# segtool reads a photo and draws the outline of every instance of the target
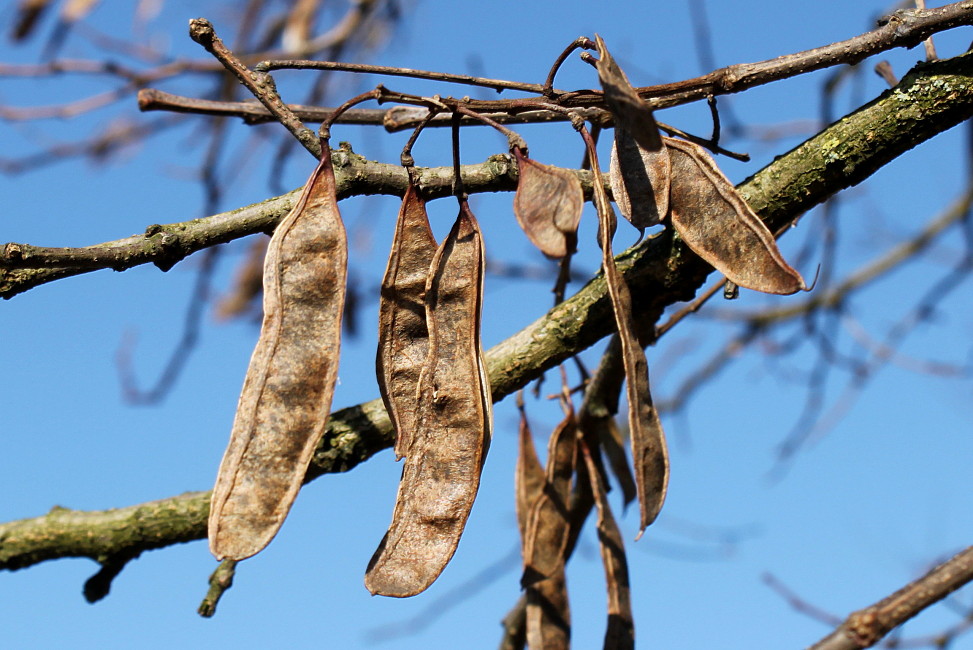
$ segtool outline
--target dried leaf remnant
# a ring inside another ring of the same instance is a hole
[[[574,252],[577,231],[584,202],[581,184],[577,176],[566,170],[543,164],[531,159],[518,147],[514,147],[513,152],[518,162],[519,179],[514,201],[514,211],[518,222],[533,244],[549,257],[559,259]]]

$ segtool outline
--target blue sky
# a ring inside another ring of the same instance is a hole
[[[776,450],[798,419],[817,354],[810,344],[783,358],[767,355],[764,340],[694,395],[685,410],[663,417],[672,449],[672,480],[664,514],[637,544],[635,510],[620,517],[629,558],[639,648],[803,648],[829,629],[794,610],[760,578],[771,573],[808,601],[841,617],[887,594],[973,540],[969,380],[915,373],[902,359],[885,367],[833,429],[798,455],[782,477],[771,478]],[[4,647],[128,648],[305,646],[348,648],[490,648],[499,641],[499,620],[517,599],[519,571],[513,489],[517,417],[509,399],[496,409],[496,429],[476,505],[454,561],[429,591],[406,601],[369,596],[362,583],[364,569],[390,519],[400,468],[386,451],[346,474],[323,477],[304,488],[280,534],[264,552],[243,564],[213,620],[195,615],[215,562],[202,541],[147,553],[124,569],[105,600],[90,606],[81,597],[82,584],[98,567],[88,559],[53,561],[0,577]],[[81,509],[120,507],[211,487],[227,439],[243,377],[257,332],[252,323],[204,321],[200,342],[174,389],[159,406],[137,407],[124,403],[114,358],[122,342],[135,335],[134,366],[143,386],[155,378],[178,339],[199,261],[196,255],[166,273],[144,266],[121,273],[102,271],[42,286],[0,304],[0,357],[3,370],[0,522],[41,515],[55,505]],[[553,58],[577,35],[601,33],[636,86],[675,81],[704,73],[696,54],[688,3],[514,2],[489,3],[413,2],[374,63],[541,82]],[[71,159],[16,176],[0,176],[0,240],[55,246],[84,246],[141,232],[148,225],[203,217],[200,185],[191,178],[201,154],[198,118],[98,165]],[[837,209],[840,231],[836,274],[858,267],[942,211],[958,193],[968,168],[959,128],[917,148],[844,195]],[[865,31],[884,7],[880,2],[707,2],[716,66],[760,60],[841,40]],[[728,99],[736,119],[751,127],[780,127],[791,135],[773,140],[728,140],[726,146],[751,152],[752,162],[718,161],[731,180],[742,180],[817,130],[824,72],[766,86]],[[745,293],[736,305],[716,304],[681,325],[648,352],[656,398],[669,398],[732,330],[726,311],[784,305],[794,299]],[[947,269],[964,244],[955,231],[928,256],[852,300],[840,329],[845,351],[858,325],[878,340]],[[969,363],[969,286],[963,284],[904,342],[903,358]],[[541,316],[550,303],[549,282],[487,277],[483,342],[490,347]],[[352,239],[353,270],[367,287],[378,285],[398,204],[385,196],[341,204]],[[605,593],[596,540],[589,529],[568,569],[576,648],[599,647],[604,630]],[[251,204],[273,194],[267,181],[271,148],[252,149],[251,127],[231,121],[220,174],[234,173],[219,209]],[[132,101],[70,122],[0,123],[1,157],[15,159],[51,142],[72,141],[115,120],[144,120]],[[516,227],[508,195],[474,197],[472,205],[484,229],[488,256],[501,262],[545,264]],[[359,337],[345,341],[335,407],[374,399],[375,300],[367,300]],[[57,77],[42,81],[0,79],[0,105],[39,106],[83,97],[111,86],[106,80]],[[185,57],[202,55],[186,35],[187,20],[200,14],[200,3],[169,0],[145,37]],[[575,167],[582,149],[570,126],[521,128],[535,159]],[[338,126],[333,134],[370,158],[395,162],[405,136]],[[882,92],[883,82],[867,70],[842,87],[833,114],[842,115]],[[711,128],[705,104],[660,112],[660,119],[703,135]],[[504,150],[504,140],[484,130],[463,140],[463,162],[477,162]],[[132,22],[128,3],[102,3],[88,22],[125,33]],[[578,268],[591,275],[599,264],[590,206],[583,220]],[[572,58],[557,77],[561,88],[595,87],[594,69]],[[213,280],[217,292],[226,288],[248,244],[227,244]],[[414,150],[419,165],[447,162],[444,133],[429,133]],[[528,407],[539,449],[558,418],[556,408],[535,401]],[[943,628],[963,616],[940,607],[908,627],[908,636]],[[813,211],[782,244],[789,256],[823,224]],[[287,190],[302,184],[313,164],[298,154],[277,181]],[[963,52],[971,39],[966,29],[937,37],[941,57]],[[17,47],[0,44],[0,62],[36,62],[39,44]],[[462,95],[473,90],[383,79],[392,89]],[[440,237],[455,217],[455,203],[445,199],[429,207]],[[900,77],[924,54],[919,49],[884,54]],[[825,410],[840,397],[849,377],[837,370],[827,386]],[[74,58],[91,54],[83,38],[69,38],[61,54]],[[313,73],[281,73],[281,91],[301,82]],[[637,239],[634,229],[619,228],[616,251]],[[375,84],[371,79],[348,81],[348,95]],[[219,29],[233,20],[216,11],[208,16]],[[174,90],[189,94],[200,87],[189,81]],[[812,278],[816,259],[800,269]],[[973,647],[968,637],[952,647]]]

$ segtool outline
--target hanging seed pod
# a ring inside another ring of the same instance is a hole
[[[523,405],[522,395],[518,394],[518,407],[520,411],[518,438],[518,457],[515,478],[515,503],[518,526],[522,539],[526,537],[527,524],[532,504],[543,491],[546,478],[543,466],[538,458],[532,435]]]
[[[603,188],[595,150],[589,149],[592,161],[594,201],[599,217],[599,242],[602,248],[602,265],[615,317],[626,381],[626,393],[633,462],[640,509],[640,524],[639,537],[658,515],[664,502],[668,484],[669,470],[668,451],[662,426],[650,393],[647,361],[635,330],[631,294],[625,281],[615,264],[611,243],[615,220],[614,213]]]
[[[718,168],[713,160],[701,146],[685,141],[665,137],[672,161],[671,220],[676,231],[690,248],[737,285],[766,293],[788,295],[807,288],[802,276],[784,260],[771,233]]]
[[[524,543],[524,574],[521,582],[523,586],[529,586],[537,581],[553,576],[557,570],[562,569],[568,540],[569,527],[568,506],[571,494],[571,481],[575,471],[577,443],[577,426],[574,412],[572,408],[550,436],[545,485],[532,504],[527,521]]]
[[[518,162],[519,179],[514,201],[514,211],[518,222],[533,244],[549,257],[559,259],[573,252],[576,242],[576,234],[584,203],[582,187],[578,178],[571,172],[531,160],[519,147],[514,147],[513,152]]]
[[[210,549],[217,558],[244,559],[263,549],[278,531],[299,490],[313,452],[323,434],[329,413],[337,374],[347,266],[347,240],[337,205],[335,181],[329,148],[324,141],[322,157],[292,211],[278,224],[268,248],[263,272],[264,314],[260,335],[247,372],[227,450],[223,458],[212,497],[209,524]]]
[[[624,127],[616,125],[610,160],[609,179],[615,201],[624,217],[643,234],[645,229],[661,222],[669,211],[671,164],[668,151],[664,144],[652,151],[642,148]]]
[[[420,377],[417,428],[404,464],[391,526],[369,564],[364,583],[373,594],[400,597],[412,596],[424,590],[437,578],[455,551],[479,486],[480,474],[492,431],[491,393],[483,363],[479,332],[483,285],[484,257],[480,229],[465,200],[451,232],[435,254],[425,292],[426,319],[429,330],[429,351]]]
[[[665,217],[669,209],[671,166],[667,149],[659,131],[650,106],[637,94],[624,73],[612,57],[600,36],[595,35],[599,58],[596,66],[606,102],[615,122],[615,136],[610,160],[609,177],[614,197],[624,217],[643,233],[645,229],[658,223]]]
[[[400,210],[386,272],[382,282],[379,307],[378,349],[376,362],[378,383],[383,400],[396,433],[395,452],[396,460],[406,456],[415,430],[418,404],[417,392],[421,370],[427,358],[428,346],[428,332],[423,298],[432,260],[436,253],[437,245],[428,221],[425,204],[410,179]]]
[[[641,148],[649,152],[654,152],[665,148],[650,106],[637,94],[624,73],[610,54],[603,40],[596,33],[596,42],[599,58],[596,64],[599,80],[604,92],[605,101],[615,121],[616,126],[625,130]]]
[[[632,611],[630,594],[631,590],[627,562],[622,535],[612,513],[607,497],[604,478],[600,473],[587,446],[582,443],[582,453],[587,470],[598,514],[597,527],[599,546],[605,572],[608,601],[608,621],[604,645],[605,650],[629,650],[635,647],[634,640],[634,620]]]
[[[548,578],[536,582],[526,588],[525,618],[526,642],[530,648],[568,648],[570,636],[570,609],[564,572],[567,550],[565,546],[560,567]],[[529,515],[533,504],[542,498],[547,480],[545,471],[538,458],[522,402],[518,401],[520,410],[519,449],[515,484],[517,517],[522,541],[526,545]]]

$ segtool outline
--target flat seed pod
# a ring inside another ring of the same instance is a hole
[[[570,609],[563,565],[553,576],[527,588],[526,593],[527,600],[526,609],[526,637],[528,648],[548,650],[567,650],[570,646]]]
[[[747,204],[704,149],[690,142],[665,137],[672,163],[671,218],[675,230],[690,248],[737,285],[766,293],[788,295],[807,288],[802,276],[784,260],[770,231]]]
[[[571,495],[571,480],[575,472],[578,433],[575,415],[572,408],[555,429],[550,438],[545,483],[540,493],[532,503],[527,521],[524,542],[524,573],[521,585],[528,586],[538,581],[552,576],[563,567],[569,532],[569,502]]]
[[[400,597],[412,596],[426,589],[439,575],[455,551],[478,489],[480,476],[492,429],[491,392],[483,364],[479,330],[483,287],[484,256],[479,226],[464,200],[454,227],[435,255],[425,293],[426,319],[429,330],[429,350],[420,378],[418,425],[405,461],[390,528],[370,562],[364,581],[372,594]]]
[[[523,406],[519,404],[520,410],[520,416],[518,440],[518,457],[515,478],[516,511],[519,529],[522,538],[526,537],[527,523],[532,504],[542,492],[546,479],[544,469],[538,458],[532,435]]]
[[[650,394],[647,360],[635,332],[631,294],[624,279],[617,269],[612,252],[611,242],[615,216],[601,183],[601,174],[593,163],[594,179],[594,200],[599,217],[599,242],[603,248],[602,264],[617,326],[626,381],[626,393],[633,462],[640,509],[640,536],[658,515],[664,502],[668,485],[669,469],[668,452],[662,425]]]
[[[667,148],[663,145],[652,151],[640,147],[631,134],[621,126],[616,125],[610,160],[609,179],[615,201],[624,217],[642,232],[648,227],[658,224],[665,218],[669,208],[671,164]]]
[[[628,133],[641,148],[649,152],[654,152],[664,148],[660,133],[651,108],[636,92],[624,73],[610,54],[603,40],[596,33],[596,42],[600,59],[595,63],[607,106],[615,121],[616,128],[620,127]]]
[[[516,146],[513,151],[518,162],[519,179],[514,201],[514,211],[518,222],[533,244],[550,258],[562,258],[573,252],[584,202],[581,184],[578,178],[571,172],[537,162],[528,157]]]
[[[217,558],[244,559],[263,549],[278,531],[297,494],[315,448],[322,437],[331,406],[338,365],[342,315],[346,285],[347,245],[345,230],[338,209],[330,151],[325,143],[323,154],[294,209],[278,224],[268,248],[263,272],[264,314],[260,335],[247,372],[227,450],[223,458],[212,497],[209,524],[210,549]]]
[[[612,513],[605,489],[603,479],[586,445],[581,445],[598,514],[597,525],[600,552],[605,572],[608,600],[608,621],[604,645],[605,650],[628,650],[634,648],[634,623],[630,596],[631,590],[626,557],[621,533]]]
[[[395,452],[397,460],[407,455],[410,442],[416,428],[417,394],[420,372],[426,360],[428,349],[428,332],[423,298],[432,260],[436,253],[437,245],[429,224],[424,201],[410,182],[401,205],[387,268],[381,287],[379,313],[378,350],[376,360],[377,377],[381,394],[396,433]]]
[[[525,623],[527,645],[531,648],[568,648],[570,635],[570,610],[563,564],[566,560],[567,550],[565,546],[560,569],[555,571],[551,577],[534,583],[526,588]],[[522,541],[526,544],[528,520],[532,505],[542,496],[547,480],[545,471],[538,458],[525,414],[521,405],[518,458],[515,484],[517,517]]]

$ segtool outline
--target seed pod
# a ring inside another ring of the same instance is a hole
[[[594,201],[599,217],[599,242],[602,247],[602,265],[616,322],[625,374],[629,424],[635,476],[640,508],[640,537],[646,527],[655,520],[664,502],[668,485],[669,465],[667,448],[664,433],[650,393],[647,360],[635,331],[631,294],[625,281],[615,264],[611,243],[615,217],[603,187],[595,155],[589,150],[592,159]]]
[[[525,618],[526,640],[529,648],[569,648],[570,628],[570,610],[564,571],[564,563],[567,558],[567,546],[562,550],[563,558],[559,567],[551,577],[536,582],[526,588]],[[526,545],[529,515],[533,505],[542,497],[547,480],[544,469],[538,459],[522,402],[517,404],[520,409],[519,447],[516,478],[516,509],[522,542]]]
[[[518,457],[515,478],[515,501],[518,526],[522,539],[526,537],[527,523],[532,504],[542,492],[546,478],[544,469],[540,462],[534,445],[533,438],[522,402],[522,396],[518,395],[518,406],[520,413],[518,440]]]
[[[391,526],[369,564],[364,583],[373,594],[400,597],[412,596],[424,590],[437,578],[454,553],[474,501],[492,429],[491,393],[483,363],[479,331],[483,285],[484,256],[479,226],[464,200],[457,221],[435,255],[426,287],[425,304],[429,338],[428,356],[420,377],[418,423],[403,469]]]
[[[528,648],[540,648],[546,650],[567,650],[570,646],[570,609],[563,565],[552,577],[542,580],[526,589],[526,637]]]
[[[642,233],[645,229],[661,222],[669,211],[671,164],[667,148],[663,145],[653,151],[642,148],[622,126],[616,125],[610,160],[609,179],[615,201],[624,217]]]
[[[608,600],[608,623],[603,647],[607,650],[628,650],[635,647],[634,640],[634,623],[630,597],[630,584],[626,557],[622,535],[612,513],[605,489],[605,484],[591,453],[586,445],[582,443],[582,453],[588,472],[590,483],[598,513],[597,528],[600,551],[605,572]]]
[[[264,315],[260,335],[247,372],[227,450],[222,461],[212,498],[209,525],[210,549],[217,558],[244,559],[263,549],[278,531],[299,490],[313,452],[323,434],[331,404],[338,367],[342,315],[346,283],[347,247],[345,230],[338,209],[330,151],[325,142],[322,157],[293,210],[279,223],[269,244],[264,267]]]
[[[411,181],[402,202],[387,268],[382,284],[379,307],[378,349],[376,362],[378,383],[383,400],[396,433],[395,452],[397,460],[406,455],[416,427],[417,393],[420,373],[427,356],[428,346],[428,333],[423,297],[432,259],[435,255],[437,246],[429,223],[424,202]]]
[[[549,257],[562,258],[574,251],[578,225],[581,217],[584,200],[580,181],[573,173],[532,160],[518,147],[514,147],[513,152],[518,162],[519,179],[514,201],[514,211],[518,222],[533,244]]]
[[[571,480],[575,470],[577,442],[577,426],[574,412],[572,408],[550,436],[545,483],[543,489],[532,503],[527,521],[524,543],[524,574],[521,582],[523,586],[528,586],[538,581],[552,576],[563,567],[569,532],[569,502],[571,494]]]
[[[771,233],[718,168],[707,152],[696,144],[671,138],[665,138],[672,162],[671,219],[675,230],[690,248],[737,285],[766,293],[788,295],[807,288],[802,276],[784,260]]]
[[[612,57],[600,36],[596,35],[597,49],[600,57],[596,64],[599,80],[604,92],[605,101],[615,121],[616,128],[620,127],[628,133],[641,148],[649,152],[654,152],[665,148],[650,106],[638,95],[624,73]]]

